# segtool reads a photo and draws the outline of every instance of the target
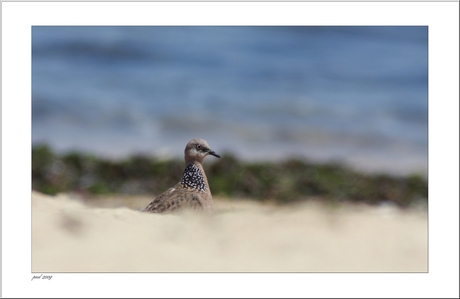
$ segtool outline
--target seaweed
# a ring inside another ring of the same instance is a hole
[[[405,176],[393,176],[386,174],[370,174],[358,172],[348,167],[335,163],[316,164],[300,159],[291,159],[279,162],[272,161],[251,163],[240,161],[233,154],[225,153],[220,160],[207,162],[204,166],[213,194],[231,198],[245,198],[261,201],[269,201],[284,204],[319,198],[332,203],[348,202],[374,204],[388,202],[404,207],[422,203],[426,204],[428,199],[428,181],[421,176],[416,174]],[[184,163],[181,159],[163,160],[145,155],[135,155],[122,160],[114,161],[76,152],[56,155],[48,145],[39,144],[32,147],[32,188],[46,194],[55,194],[63,192],[75,192],[92,195],[105,194],[159,194],[179,181],[183,171]]]

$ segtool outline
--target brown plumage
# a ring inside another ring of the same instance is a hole
[[[205,140],[201,139],[192,139],[187,145],[184,151],[186,166],[181,181],[157,197],[146,207],[141,211],[153,213],[165,213],[187,209],[191,209],[205,211],[212,211],[212,196],[207,179],[206,175],[202,166],[203,160],[208,155],[212,155],[220,159],[220,156],[213,151]]]

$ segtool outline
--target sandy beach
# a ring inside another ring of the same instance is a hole
[[[32,272],[264,272],[428,272],[427,241],[427,212],[421,209],[401,209],[390,206],[373,207],[361,205],[326,206],[315,200],[293,206],[278,206],[245,200],[214,199],[214,214],[209,216],[186,213],[178,215],[163,215],[142,213],[137,210],[148,204],[153,198],[146,196],[113,196],[86,201],[77,196],[65,194],[50,196],[32,191]]]

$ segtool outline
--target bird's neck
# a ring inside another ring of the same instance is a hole
[[[182,185],[186,188],[194,189],[203,192],[209,191],[209,187],[207,179],[203,168],[200,162],[196,162],[189,163],[186,167],[184,171],[183,176],[181,180]]]

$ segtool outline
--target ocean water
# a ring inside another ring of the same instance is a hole
[[[319,162],[335,162],[344,163],[361,170],[403,174],[415,172],[426,175],[428,158],[428,27],[311,27],[239,27],[158,27],[61,27],[33,26],[32,31],[32,144],[46,143],[59,152],[78,150],[109,158],[122,158],[136,153],[168,157],[182,157],[185,145],[191,138],[205,138],[215,151],[222,154],[228,152],[246,160],[281,160],[293,157]]]

